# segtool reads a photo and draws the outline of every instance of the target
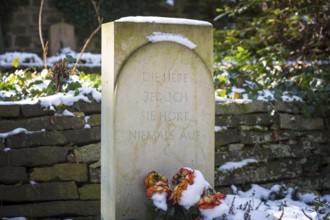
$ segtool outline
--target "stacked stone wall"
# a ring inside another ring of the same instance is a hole
[[[91,103],[80,102],[66,108],[77,116],[63,116],[50,111],[44,111],[39,104],[31,105],[0,105],[0,218],[24,216],[30,219],[56,219],[95,220],[100,218],[100,150],[101,120],[100,103]],[[222,130],[215,132],[215,155],[216,167],[215,184],[217,189],[228,193],[231,185],[247,189],[253,183],[269,187],[275,184],[284,184],[297,187],[301,190],[330,192],[330,134],[328,126],[330,115],[326,117],[306,118],[300,112],[300,107],[294,104],[282,103],[273,104],[261,102],[254,102],[244,104],[230,103],[232,104],[216,103],[216,126]],[[251,163],[243,167],[229,171],[219,171],[218,168],[228,162],[238,162],[246,159],[254,159],[257,163]],[[6,137],[7,132],[13,132]]]
[[[37,219],[53,218],[58,219],[100,219],[100,134],[100,103],[88,103],[80,102],[67,109],[78,116],[62,116],[49,111],[44,111],[39,104],[33,105],[0,105],[0,112],[0,210],[0,217],[14,217],[23,216],[28,218]],[[5,135],[12,131],[18,134]]]
[[[329,115],[322,117],[304,117],[301,112],[303,107],[298,104],[280,102],[275,104],[262,102],[253,102],[243,104],[231,103],[233,104],[216,103],[216,125],[220,128],[216,135],[216,155],[215,162],[216,167],[215,184],[217,188],[228,191],[231,185],[241,186],[243,189],[253,183],[268,186],[275,184],[284,184],[287,186],[295,186],[304,191],[318,191],[329,192],[330,186],[330,144]],[[238,169],[228,170],[218,170],[219,167],[229,162],[239,162],[247,159],[251,159],[257,163],[251,163]]]

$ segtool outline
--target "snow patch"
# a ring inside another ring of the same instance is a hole
[[[161,192],[163,193],[158,193],[152,194],[154,195],[150,198],[153,200],[153,203],[156,207],[165,211],[167,211],[168,206],[167,205],[167,193],[165,192]]]
[[[62,114],[64,116],[70,116],[68,117],[76,116],[74,114],[66,109],[65,109]]]
[[[3,149],[3,153],[4,151],[5,153],[11,151],[11,148],[7,147]]]
[[[166,0],[166,3],[171,6],[174,6],[175,3],[174,0]]]
[[[157,17],[149,16],[131,16],[127,17],[124,17],[117,20],[115,21],[118,22],[126,22],[145,23],[149,23],[168,24],[180,24],[189,25],[208,26],[212,26],[212,24],[208,22],[204,21],[190,19],[176,18]]]
[[[148,40],[153,43],[160,42],[168,41],[169,42],[174,42],[180,44],[189,48],[192,49],[196,48],[197,46],[191,41],[186,37],[180,34],[167,33],[159,32],[153,32],[153,34],[148,36],[147,37]]]
[[[258,161],[254,159],[247,159],[237,162],[228,162],[218,168],[219,171],[228,171],[236,169],[241,168],[251,163],[257,163]]]
[[[35,133],[44,132],[45,130],[46,129],[42,129],[39,131],[28,131],[27,129],[23,128],[17,128],[13,130],[8,132],[2,133],[0,133],[0,138],[7,138],[8,136],[15,135],[20,133],[24,133],[28,134]]]
[[[223,126],[215,126],[215,132],[219,132],[225,130],[227,130],[227,127]]]

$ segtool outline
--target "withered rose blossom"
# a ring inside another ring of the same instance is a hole
[[[166,192],[168,196],[169,195],[173,192],[172,191],[167,184],[166,184],[162,182],[158,182],[156,185],[148,187],[146,193],[147,191],[147,197],[150,198],[156,193],[159,193]]]
[[[216,194],[208,195],[204,195],[199,201],[196,205],[197,208],[202,209],[211,209],[221,204],[221,200],[224,200],[226,196],[223,194],[219,192],[214,193]]]
[[[155,171],[151,171],[145,178],[144,181],[144,185],[145,183],[146,187],[155,186],[158,182],[162,182],[166,184],[166,185],[168,184],[168,180],[167,177],[160,174]]]

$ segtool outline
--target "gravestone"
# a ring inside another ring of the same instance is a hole
[[[49,47],[50,55],[54,55],[60,51],[60,49],[68,47],[75,51],[76,47],[74,30],[74,26],[70,24],[64,22],[60,22],[60,23],[53,24],[50,26],[49,33],[49,41],[50,39]]]
[[[145,203],[147,199],[145,193],[144,178],[150,171],[154,170],[166,176],[171,180],[172,176],[182,167],[190,167],[201,171],[212,186],[214,177],[214,93],[212,79],[212,68],[213,36],[211,24],[207,22],[183,19],[148,17],[128,17],[102,25],[102,132],[101,139],[102,143],[101,158],[102,169],[101,173],[101,215],[104,220],[135,219],[145,219]]]

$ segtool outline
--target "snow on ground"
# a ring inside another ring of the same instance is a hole
[[[39,67],[43,66],[43,61],[38,55],[34,53],[18,52],[8,52],[0,55],[0,66],[7,67],[11,67],[13,62],[18,59],[19,59],[19,66],[24,67],[31,66],[35,66]],[[87,52],[88,53],[83,53],[82,57],[81,58],[81,63],[77,66],[96,67],[100,67],[101,65],[101,54],[95,54]],[[53,56],[47,58],[47,64],[48,66],[52,66],[52,64],[61,59],[65,59],[68,55],[75,59],[77,59],[79,55],[80,54],[74,51],[69,48],[63,48],[60,53],[57,54]],[[72,62],[69,66],[74,66]]]

